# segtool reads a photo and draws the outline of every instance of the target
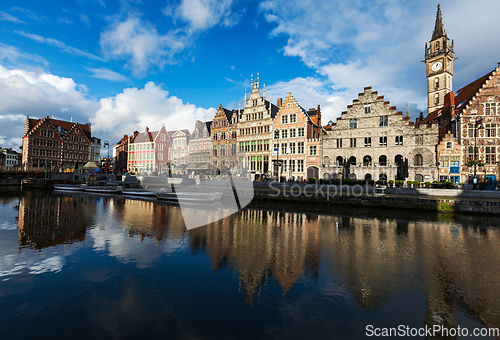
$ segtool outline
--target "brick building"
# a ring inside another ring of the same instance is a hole
[[[92,141],[90,123],[82,124],[52,119],[47,117],[40,119],[34,119],[27,117],[23,136],[22,155],[22,166],[24,170],[41,170],[46,169],[50,170],[77,171],[81,171],[84,165],[89,161],[90,153],[90,148]]]
[[[273,130],[273,142],[275,167],[274,172],[274,176],[280,175],[286,178],[302,179],[314,177],[318,179],[319,175],[320,160],[319,157],[320,153],[321,119],[321,113],[319,105],[317,109],[304,110],[289,92],[283,103],[281,99],[278,100],[278,106],[279,110],[274,119]]]
[[[212,151],[212,162],[214,166],[221,170],[225,170],[226,168],[230,168],[236,164],[238,160],[237,156],[238,152],[238,145],[237,132],[240,110],[230,110],[223,108],[221,104],[220,104],[213,119],[211,135]]]
[[[346,178],[357,180],[361,179],[386,180],[407,179],[421,182],[434,180],[438,178],[436,162],[436,146],[439,140],[438,133],[439,129],[437,121],[425,122],[423,117],[417,119],[417,123],[410,122],[410,117],[406,117],[376,92],[372,91],[371,87],[367,87],[358,96],[337,121],[325,127],[326,132],[322,140],[322,146],[323,158],[321,172],[323,178]]]
[[[439,181],[451,181],[457,184],[461,182],[460,177],[461,152],[462,148],[457,139],[451,133],[447,133],[440,141],[436,148],[437,155],[439,163]]]
[[[11,148],[0,148],[0,170],[2,171],[6,171],[15,170],[19,167],[21,159],[21,154],[17,152]]]

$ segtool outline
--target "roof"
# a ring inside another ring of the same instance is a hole
[[[144,133],[139,133],[132,141],[132,143],[142,143],[151,142],[153,141],[153,137],[151,132],[146,132]]]
[[[438,4],[436,17],[435,26],[432,37],[431,41],[432,41],[436,39],[446,36],[446,31],[444,30],[444,26],[442,20],[440,5]]]
[[[34,119],[27,116],[27,120],[26,124],[28,129],[25,129],[25,136],[30,132],[34,130],[38,125],[44,121],[48,122],[57,127],[60,127],[65,131],[61,134],[61,138],[68,131],[72,129],[73,127],[77,126],[81,128],[86,136],[90,141],[91,137],[91,126],[89,123],[85,124],[82,124],[53,119],[47,117],[40,119]]]
[[[455,112],[457,113],[461,112],[472,99],[478,92],[481,87],[492,74],[494,70],[479,78],[458,90],[456,93],[455,98],[456,107]]]

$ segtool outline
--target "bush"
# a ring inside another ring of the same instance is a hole
[[[358,182],[357,180],[357,184],[364,186],[365,185],[367,181],[365,180],[359,180]]]
[[[426,187],[427,186],[430,186],[432,183],[427,181],[428,182],[425,182]]]
[[[391,179],[390,181],[389,179],[389,184],[393,185],[395,182],[395,181]]]
[[[314,184],[317,180],[317,178],[308,178],[308,182],[311,184]]]
[[[344,183],[348,184],[352,184],[353,181],[350,179],[344,179],[344,181],[343,179]]]
[[[371,185],[372,185],[376,182],[373,180],[368,180],[368,184]]]
[[[381,180],[379,180],[375,183],[380,185],[385,184],[385,181]]]

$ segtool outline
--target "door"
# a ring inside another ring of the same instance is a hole
[[[495,176],[493,175],[487,175],[486,178],[486,190],[495,190]]]

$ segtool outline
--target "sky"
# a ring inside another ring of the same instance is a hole
[[[105,0],[45,1],[23,0],[1,0],[0,8],[0,146],[18,149],[21,144],[27,114],[32,118],[48,117],[92,125],[92,135],[113,144],[134,131],[157,130],[164,124],[168,130],[183,129],[193,130],[195,120],[211,121],[219,104],[231,110],[243,105],[245,90],[250,91],[250,79],[259,73],[261,90],[265,86],[267,99],[275,103],[290,92],[305,109],[321,106],[323,123],[336,119],[366,86],[370,86],[399,110],[405,112],[408,105],[413,119],[426,110],[426,88],[424,46],[432,37],[438,2],[428,0],[260,0],[183,0],[175,1]],[[441,7],[444,25],[449,38],[455,40],[454,91],[494,69],[500,60],[498,0],[481,0],[472,5],[469,0],[441,0]]]

